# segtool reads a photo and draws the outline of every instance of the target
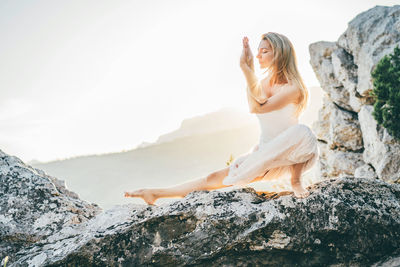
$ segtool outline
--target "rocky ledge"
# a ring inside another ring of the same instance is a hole
[[[67,190],[61,181],[27,165],[17,158],[0,152],[0,230],[1,236],[0,247],[1,257],[9,256],[8,266],[178,266],[187,265],[210,266],[365,266],[378,262],[383,267],[388,262],[399,262],[400,246],[400,185],[387,183],[381,180],[349,177],[327,179],[309,187],[311,194],[308,198],[298,199],[290,192],[258,194],[250,187],[225,192],[219,191],[195,191],[180,200],[167,205],[158,206],[136,205],[132,204],[115,206],[111,210],[103,211],[96,205],[80,200],[76,194]]]

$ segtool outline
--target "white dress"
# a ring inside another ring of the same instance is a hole
[[[222,182],[225,185],[230,185],[243,186],[249,183],[255,178],[259,176],[263,176],[263,180],[268,180],[277,179],[288,176],[291,176],[290,165],[298,163],[306,162],[302,171],[304,173],[312,168],[319,158],[319,150],[317,144],[317,138],[311,129],[306,125],[297,123],[299,122],[294,113],[297,104],[291,103],[280,109],[266,113],[256,114],[259,120],[261,133],[257,151],[254,147],[252,151],[242,155],[232,162],[229,168],[229,172]]]

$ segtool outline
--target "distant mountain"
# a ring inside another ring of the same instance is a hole
[[[33,165],[43,163],[41,161],[34,159],[33,160],[26,162],[26,164],[31,165]]]
[[[237,109],[233,108],[226,107],[214,112],[208,113],[204,115],[194,117],[183,120],[179,128],[172,132],[162,135],[158,138],[156,142],[152,143],[144,142],[139,145],[138,148],[145,147],[153,145],[172,141],[180,138],[198,135],[213,133],[231,129],[236,129],[248,125],[256,126],[257,120],[255,116],[249,113],[245,113]]]

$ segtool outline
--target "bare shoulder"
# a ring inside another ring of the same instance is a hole
[[[301,95],[302,95],[301,93],[301,89],[295,84],[291,84],[289,85],[291,92],[292,90],[294,102],[295,104],[299,104],[300,103]]]

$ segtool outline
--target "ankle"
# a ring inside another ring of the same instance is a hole
[[[292,181],[291,183],[292,187],[302,187],[301,183],[298,181]]]

